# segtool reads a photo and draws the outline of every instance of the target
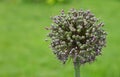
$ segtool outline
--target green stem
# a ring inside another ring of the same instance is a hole
[[[75,77],[80,77],[80,64],[79,59],[76,59],[76,62],[74,62],[74,67],[75,73]]]

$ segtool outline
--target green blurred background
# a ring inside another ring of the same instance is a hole
[[[94,14],[104,22],[105,22],[105,26],[104,29],[108,32],[107,41],[107,47],[103,49],[103,55],[96,58],[98,59],[94,62],[95,63],[82,65],[81,67],[81,77],[120,77],[120,0],[66,0],[14,0],[0,0],[0,77],[74,77],[74,71],[72,62],[67,62],[66,65],[62,65],[56,58],[49,47],[49,42],[45,42],[46,34],[49,32],[44,29],[45,27],[50,25],[51,23],[50,16],[53,16],[59,14],[60,9],[64,9],[66,12],[71,8],[75,7],[74,8],[78,9],[82,8],[86,10],[86,9],[90,9]]]

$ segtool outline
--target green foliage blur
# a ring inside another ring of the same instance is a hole
[[[45,3],[51,5],[58,3],[67,3],[71,1],[69,0],[0,0],[1,1],[14,3],[22,3],[20,2],[27,3]]]
[[[81,66],[81,77],[120,77],[120,25],[120,2],[117,0],[72,0],[68,3],[69,2],[61,3],[56,3],[52,5],[47,4],[45,3],[46,1],[44,0],[40,3],[34,3],[24,2],[20,0],[16,2],[15,1],[17,0],[1,0],[0,3],[0,77],[74,77],[74,69],[73,65],[70,60],[64,65],[58,61],[54,54],[53,54],[49,45],[50,42],[44,42],[47,37],[48,30],[45,30],[45,27],[49,27],[51,22],[52,22],[50,18],[52,16],[60,14],[60,10],[63,9],[65,10],[65,13],[71,8],[81,9],[80,8],[87,10],[86,9],[92,10],[90,11],[95,14],[97,18],[98,18],[105,23],[104,29],[106,30],[108,34],[107,39],[107,47],[103,48],[103,52],[101,56],[98,56],[95,62]]]

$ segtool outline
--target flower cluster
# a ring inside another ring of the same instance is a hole
[[[81,10],[71,9],[66,15],[63,9],[60,15],[52,17],[54,24],[51,24],[51,27],[48,29],[51,31],[48,36],[51,38],[51,45],[53,52],[57,57],[60,60],[64,63],[67,61],[68,57],[72,58],[73,62],[75,62],[78,57],[79,59],[80,64],[83,64],[87,62],[91,62],[95,60],[96,58],[96,56],[101,55],[101,49],[105,46],[106,42],[106,33],[102,28],[104,25],[104,23],[100,22],[99,21],[88,9],[87,11]]]

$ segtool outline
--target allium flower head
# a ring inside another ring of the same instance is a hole
[[[58,59],[64,63],[66,62],[69,57],[73,59],[74,63],[78,57],[79,59],[80,64],[83,64],[87,62],[91,62],[95,60],[96,58],[96,56],[101,55],[101,49],[105,46],[106,42],[106,32],[101,28],[105,25],[101,22],[99,22],[99,21],[89,10],[85,11],[83,10],[79,10],[72,9],[66,14],[65,14],[63,9],[61,12],[61,14],[56,16],[52,17],[53,23],[49,29],[51,31],[48,36],[51,38],[51,45],[53,52],[57,57]]]

